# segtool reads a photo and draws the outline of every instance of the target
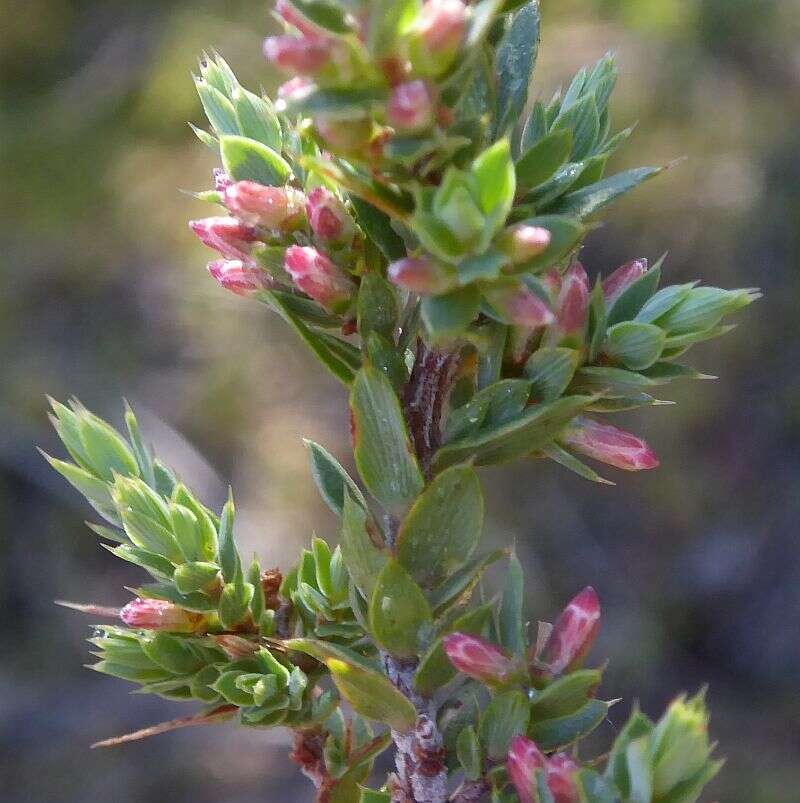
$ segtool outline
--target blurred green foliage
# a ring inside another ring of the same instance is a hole
[[[323,535],[334,524],[313,491],[300,434],[345,453],[345,394],[318,371],[266,309],[220,292],[202,268],[206,257],[184,223],[204,210],[177,190],[205,187],[214,160],[185,125],[202,119],[190,74],[202,49],[219,48],[247,84],[273,89],[277,81],[260,58],[260,40],[272,27],[266,6],[255,2],[74,0],[0,1],[0,181],[3,290],[0,294],[0,600],[0,622],[8,636],[0,676],[0,737],[5,800],[148,801],[242,801],[294,793],[282,745],[226,728],[179,734],[107,753],[88,753],[88,742],[172,716],[165,703],[129,701],[114,680],[102,681],[80,669],[85,622],[53,607],[38,591],[43,573],[62,596],[112,604],[126,600],[120,587],[136,583],[136,569],[115,565],[81,529],[86,513],[33,451],[34,444],[52,447],[43,394],[78,395],[92,408],[112,417],[123,394],[133,400],[160,452],[217,505],[229,480],[237,489],[244,535],[269,563],[286,563],[315,528]],[[678,283],[696,275],[722,287],[759,283],[767,294],[740,332],[698,349],[691,362],[703,369],[703,354],[723,352],[723,381],[692,386],[642,430],[663,460],[657,477],[623,477],[614,490],[590,486],[545,463],[490,474],[488,529],[514,535],[537,593],[528,602],[530,616],[546,618],[587,581],[597,586],[606,609],[598,652],[612,659],[608,689],[641,688],[644,709],[660,709],[674,688],[710,680],[713,729],[730,761],[710,793],[730,803],[790,803],[798,786],[795,677],[800,651],[791,613],[800,607],[800,559],[796,548],[800,471],[800,262],[800,18],[796,4],[771,0],[566,0],[546,4],[537,89],[545,97],[576,68],[612,47],[618,52],[621,75],[613,113],[621,125],[639,120],[639,127],[616,167],[689,158],[618,205],[606,227],[591,235],[583,258],[590,274],[638,256],[656,257],[668,248],[667,278]],[[223,776],[204,777],[201,755],[213,745],[231,769]],[[290,355],[294,372],[276,384],[274,367]]]

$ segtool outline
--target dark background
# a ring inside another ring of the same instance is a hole
[[[334,523],[313,489],[300,436],[307,435],[347,455],[345,394],[263,308],[218,291],[202,268],[208,256],[189,234],[185,221],[209,212],[176,190],[206,188],[214,158],[191,134],[184,121],[202,122],[189,74],[203,48],[220,48],[246,83],[274,88],[276,80],[258,56],[270,19],[262,2],[0,0],[0,106],[3,280],[0,295],[0,478],[0,773],[3,801],[228,803],[311,799],[310,791],[286,759],[286,734],[221,727],[180,732],[118,749],[90,752],[90,742],[181,714],[183,706],[129,693],[126,683],[87,672],[86,619],[51,604],[55,597],[120,605],[139,570],[107,556],[81,522],[91,512],[41,460],[33,446],[59,450],[45,417],[45,394],[76,397],[119,424],[123,395],[135,405],[148,437],[208,503],[219,504],[229,481],[237,491],[240,538],[269,564],[287,565],[312,532],[334,537]],[[595,657],[610,660],[606,696],[624,698],[605,727],[610,740],[635,696],[655,715],[676,691],[709,682],[713,729],[729,764],[705,799],[739,803],[790,803],[800,787],[799,671],[800,355],[798,314],[800,175],[800,7],[774,0],[563,0],[544,4],[544,38],[535,91],[547,95],[582,64],[614,48],[622,73],[613,108],[618,127],[639,120],[639,129],[614,166],[664,162],[685,154],[689,159],[618,205],[584,252],[589,273],[670,249],[666,272],[672,283],[698,278],[725,286],[761,286],[767,296],[744,313],[734,334],[693,351],[689,362],[722,378],[673,389],[678,406],[650,409],[621,423],[646,436],[662,458],[662,468],[641,476],[618,475],[615,489],[591,485],[552,465],[532,463],[486,472],[489,539],[516,542],[527,566],[530,618],[551,618],[570,595],[591,581],[604,601],[604,626]]]

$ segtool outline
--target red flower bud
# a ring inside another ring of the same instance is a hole
[[[293,6],[286,0],[277,0],[275,7],[275,12],[288,24],[307,36],[314,36],[320,34],[320,29],[315,26],[306,18]]]
[[[558,326],[564,334],[569,334],[582,331],[585,325],[587,317],[589,289],[588,277],[582,265],[576,263],[566,271],[563,277],[559,297]]]
[[[627,263],[619,267],[603,280],[602,284],[603,292],[606,304],[609,308],[618,299],[627,288],[647,272],[648,267],[648,263],[646,259],[638,259]]]
[[[518,735],[512,739],[506,763],[509,778],[516,789],[521,803],[538,803],[538,794],[536,790],[536,770],[546,770],[546,758],[533,741],[524,736]]]
[[[285,255],[284,266],[298,288],[329,310],[340,313],[348,306],[355,290],[353,283],[347,278],[339,267],[327,257],[314,248],[294,245],[288,248]]]
[[[452,288],[455,283],[454,271],[447,266],[425,257],[418,258],[408,257],[389,264],[388,275],[391,281],[409,291],[423,295],[438,295]]]
[[[306,211],[311,228],[316,238],[323,244],[344,245],[351,243],[355,232],[355,226],[351,216],[340,199],[326,188],[320,186],[313,189],[309,194],[306,205]]]
[[[416,80],[406,83],[400,84],[393,89],[388,102],[386,111],[388,123],[400,133],[415,132],[428,128],[433,124],[435,117],[435,98],[434,89],[426,82],[422,80]]]
[[[334,52],[336,44],[333,40],[318,36],[306,36],[302,37],[288,36],[278,36],[265,39],[263,49],[266,59],[280,69],[285,71],[298,73],[302,75],[314,76],[334,61]]]
[[[594,589],[587,587],[573,598],[557,619],[539,658],[539,662],[547,666],[549,675],[557,675],[575,668],[580,664],[594,643],[600,625],[600,609],[599,600]]]
[[[467,19],[467,5],[461,0],[426,0],[414,24],[409,45],[409,53],[413,69],[418,73],[427,77],[436,77],[445,71],[452,63],[457,54],[465,35]]]
[[[200,220],[190,221],[189,226],[205,245],[218,251],[224,258],[248,261],[252,243],[258,239],[255,230],[238,219],[231,217],[213,217]]]
[[[489,684],[503,683],[509,676],[513,669],[512,661],[504,652],[491,643],[481,638],[463,633],[454,633],[444,637],[443,644],[446,653],[450,661],[456,669],[468,676]]]
[[[557,753],[547,758],[546,775],[548,787],[554,798],[555,803],[579,803],[579,794],[575,784],[574,775],[579,769],[579,765],[568,755],[564,753]]]
[[[549,325],[555,321],[555,317],[542,299],[521,283],[510,285],[500,285],[488,288],[485,292],[488,301],[499,314],[515,325],[531,329]]]
[[[624,470],[632,471],[652,469],[659,465],[658,458],[645,441],[632,434],[611,425],[602,424],[594,420],[580,417],[575,419],[565,432],[562,438],[565,445],[575,451],[602,462]]]
[[[191,632],[197,629],[198,625],[203,619],[202,615],[187,611],[172,603],[162,600],[137,598],[123,607],[120,613],[121,620],[130,627],[139,629],[156,630],[162,630],[174,632]]]
[[[239,260],[218,260],[208,265],[209,274],[225,289],[238,295],[247,296],[272,286],[273,280],[266,272],[257,267],[251,262],[246,263]]]
[[[499,238],[499,246],[509,257],[514,264],[527,262],[545,251],[550,244],[551,236],[550,232],[544,228],[520,223],[505,230]]]
[[[273,230],[286,231],[296,227],[302,218],[304,197],[300,192],[292,188],[268,187],[253,181],[239,181],[225,189],[224,202],[230,212],[247,225],[254,226],[260,225]]]

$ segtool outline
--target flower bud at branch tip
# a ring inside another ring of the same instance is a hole
[[[582,330],[586,323],[587,317],[589,292],[588,277],[582,265],[576,263],[567,270],[563,277],[559,297],[558,325],[561,331],[566,334],[574,333]]]
[[[511,674],[513,667],[511,659],[501,650],[490,642],[478,637],[463,633],[453,633],[444,638],[443,645],[448,658],[455,668],[464,674],[487,683],[503,683]]]
[[[245,263],[240,260],[218,260],[208,265],[208,271],[217,282],[225,289],[238,295],[247,296],[260,290],[267,289],[272,286],[273,280],[266,272],[249,262]]]
[[[422,7],[414,24],[409,45],[409,54],[413,69],[420,74],[429,77],[436,77],[444,72],[453,62],[464,39],[468,13],[466,4],[460,0],[428,0]]]
[[[273,230],[288,231],[296,227],[302,221],[304,196],[301,192],[292,188],[270,187],[251,181],[239,181],[227,187],[224,192],[224,203],[230,212],[247,225],[254,226],[260,225]]]
[[[399,132],[406,133],[411,133],[426,129],[434,123],[435,117],[435,98],[434,89],[426,82],[422,80],[417,80],[401,84],[393,89],[388,102],[386,111],[388,123]]]
[[[578,803],[579,796],[574,779],[574,775],[580,767],[571,757],[564,753],[559,753],[547,758],[533,741],[524,736],[517,736],[512,739],[506,763],[509,776],[519,795],[520,803],[539,803],[536,776],[537,771],[543,771],[547,785],[556,803]]]
[[[318,74],[333,61],[335,43],[326,38],[313,36],[300,37],[290,36],[277,36],[265,39],[263,49],[266,59],[280,69],[289,72],[295,72],[302,75],[313,76]]]
[[[323,244],[346,245],[352,242],[355,231],[355,226],[352,218],[341,200],[326,188],[320,186],[313,189],[309,194],[306,206],[306,210],[310,226],[316,238]]]
[[[551,234],[547,229],[540,227],[523,224],[518,224],[505,230],[500,237],[498,245],[509,257],[514,265],[527,262],[545,251],[551,242]]]
[[[607,306],[611,306],[622,294],[628,287],[647,272],[648,267],[648,263],[646,259],[637,259],[623,265],[618,268],[602,281],[603,293]]]
[[[533,329],[548,325],[555,321],[555,316],[542,299],[523,284],[513,286],[492,288],[486,291],[487,300],[498,312],[514,325],[529,329]]]
[[[643,440],[632,434],[611,425],[600,423],[591,419],[580,417],[572,422],[562,437],[563,443],[574,451],[620,469],[630,471],[647,470],[655,468],[659,465],[659,460],[648,444]]]
[[[539,663],[546,665],[550,675],[558,675],[566,671],[570,671],[580,665],[595,641],[600,623],[600,604],[595,590],[591,587],[586,587],[570,601],[558,618],[539,658]]]
[[[191,632],[197,629],[198,625],[203,619],[202,615],[189,612],[172,603],[162,600],[137,598],[124,606],[120,612],[120,618],[128,627],[151,630],[162,630],[174,632]]]
[[[446,266],[425,257],[407,257],[391,264],[388,269],[388,275],[391,281],[401,287],[415,293],[423,295],[436,295],[445,292],[453,286],[456,281],[452,271]]]
[[[218,251],[224,258],[249,261],[252,243],[256,242],[258,238],[255,228],[234,217],[212,217],[199,220],[190,221],[189,226],[206,246]]]
[[[335,312],[342,312],[348,307],[356,288],[339,267],[326,256],[312,247],[295,245],[288,248],[285,255],[284,267],[297,287],[328,310]]]

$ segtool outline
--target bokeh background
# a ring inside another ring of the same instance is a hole
[[[185,221],[208,211],[177,190],[206,188],[214,156],[194,139],[185,121],[203,122],[190,77],[199,52],[212,46],[224,53],[245,82],[273,89],[278,80],[261,61],[259,44],[271,25],[264,2],[191,0],[0,0],[0,168],[2,268],[0,299],[0,771],[3,800],[117,803],[311,800],[310,790],[286,760],[286,734],[221,727],[184,731],[113,750],[89,751],[90,742],[178,715],[182,706],[131,694],[125,683],[85,671],[87,621],[52,604],[53,597],[121,604],[139,571],[108,556],[81,522],[90,512],[35,453],[35,445],[58,450],[45,416],[45,394],[77,397],[119,424],[123,395],[136,407],[149,438],[209,504],[220,504],[229,482],[237,492],[241,538],[269,564],[287,565],[313,530],[333,538],[335,524],[313,489],[300,436],[307,435],[346,456],[345,395],[265,309],[219,291],[202,268],[209,255],[190,237]],[[800,516],[800,227],[800,6],[791,0],[564,0],[544,4],[544,39],[534,92],[548,94],[582,64],[613,48],[622,74],[612,108],[619,128],[639,119],[639,129],[616,161],[616,167],[689,159],[618,205],[584,252],[590,272],[670,249],[666,276],[677,283],[701,276],[711,284],[763,287],[766,298],[744,313],[736,333],[692,351],[690,361],[722,379],[674,388],[676,405],[629,416],[626,425],[646,435],[662,457],[662,468],[645,476],[620,476],[617,488],[594,487],[552,465],[536,463],[486,472],[489,539],[516,542],[528,568],[530,618],[551,618],[570,594],[591,581],[604,601],[604,628],[595,655],[609,660],[607,695],[625,698],[605,727],[609,739],[635,696],[655,715],[675,691],[709,682],[714,731],[730,763],[705,800],[747,803],[790,803],[800,787],[800,553],[797,539]]]

